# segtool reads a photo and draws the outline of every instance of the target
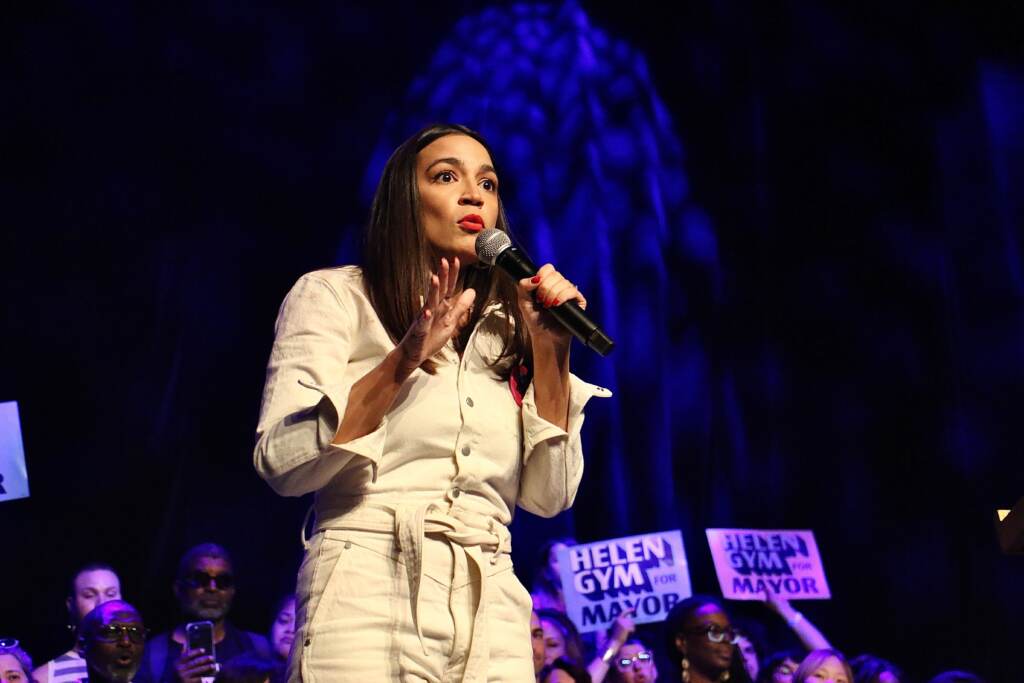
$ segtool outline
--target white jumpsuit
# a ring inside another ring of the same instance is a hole
[[[531,598],[513,573],[508,528],[515,506],[548,517],[572,506],[584,467],[580,439],[584,405],[592,395],[608,396],[611,392],[571,377],[568,433],[538,416],[531,386],[518,406],[508,383],[498,379],[486,361],[498,354],[503,313],[496,305],[486,309],[461,359],[450,344],[439,356],[436,375],[417,370],[405,383],[392,407],[375,431],[344,444],[332,444],[351,386],[395,348],[367,298],[360,269],[351,266],[317,271],[301,277],[282,304],[267,372],[254,459],[257,471],[280,495],[297,496],[315,491],[316,526],[298,575],[296,639],[289,665],[289,681],[533,681],[529,627]]]

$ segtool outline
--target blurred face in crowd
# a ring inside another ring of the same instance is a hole
[[[4,683],[31,683],[29,678],[18,659],[12,654],[0,654],[0,680]]]
[[[200,556],[192,562],[187,573],[175,582],[175,590],[182,612],[191,620],[210,620],[215,622],[224,619],[230,610],[236,591],[232,565],[225,558]]]
[[[548,568],[552,578],[560,581],[560,572],[558,554],[562,549],[566,549],[570,546],[564,543],[555,543],[550,550],[548,560]]]
[[[727,615],[714,604],[707,604],[696,610],[687,622],[683,633],[677,635],[675,641],[678,648],[689,661],[691,665],[706,674],[715,676],[719,673],[728,669],[731,663],[735,647],[731,641],[735,634]]]
[[[565,655],[566,651],[566,643],[564,635],[558,625],[546,619],[541,619],[541,624],[544,637],[545,651],[545,664],[551,664],[556,659]]]
[[[745,667],[751,679],[756,679],[759,672],[759,663],[756,650],[751,640],[744,635],[740,635],[736,646],[743,659]]]
[[[848,678],[845,668],[840,660],[835,657],[829,657],[818,666],[805,680],[809,683],[854,683]]]
[[[120,601],[113,601],[98,608],[98,619],[93,623],[89,623],[87,632],[83,634],[85,658],[89,669],[89,680],[108,681],[114,683],[128,683],[133,679],[140,665],[144,648],[145,630],[141,617],[132,606]]]
[[[620,648],[614,663],[620,679],[626,683],[652,683],[657,680],[657,672],[652,653],[637,643],[628,642]]]
[[[295,605],[295,600],[293,598],[286,601],[277,615],[271,630],[271,641],[274,652],[282,659],[287,659],[294,639]]]
[[[793,676],[800,664],[791,659],[786,658],[782,663],[778,665],[772,673],[771,680],[772,683],[792,683]]]
[[[68,598],[67,605],[76,622],[80,622],[86,615],[98,606],[108,601],[121,599],[121,590],[118,576],[109,570],[103,569],[98,569],[80,572],[75,578],[73,584],[74,594]]]
[[[539,618],[536,612],[531,612],[531,636],[534,670],[537,674],[545,666],[546,652],[545,634]]]

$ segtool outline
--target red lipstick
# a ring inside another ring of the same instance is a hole
[[[479,215],[473,214],[468,214],[458,220],[457,223],[462,229],[474,232],[480,232],[484,227],[483,219]]]

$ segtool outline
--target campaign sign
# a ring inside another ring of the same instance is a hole
[[[768,591],[785,599],[830,599],[830,593],[812,530],[705,529],[724,598],[739,600],[764,600]]]
[[[663,620],[673,605],[692,594],[681,532],[677,530],[613,539],[559,549],[558,559],[567,613],[582,633],[605,629],[626,610],[635,609],[634,623],[645,623]]]
[[[18,411],[16,402],[1,402],[0,407],[0,502],[29,497],[28,479],[22,442]]]

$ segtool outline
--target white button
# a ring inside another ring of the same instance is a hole
[[[467,397],[466,399],[466,403],[469,407],[473,407],[474,405],[474,403],[471,397]]]
[[[468,445],[464,445],[461,450],[462,455],[466,456],[470,455],[471,451],[471,449]]]

